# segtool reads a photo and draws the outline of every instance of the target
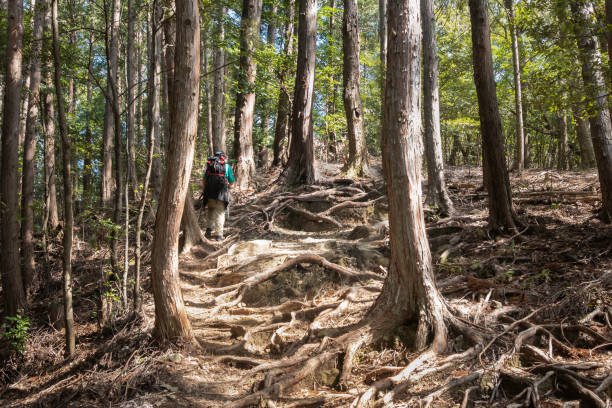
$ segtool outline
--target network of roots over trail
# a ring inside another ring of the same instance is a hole
[[[199,305],[189,311],[200,319],[195,324],[198,342],[218,363],[242,371],[249,388],[227,402],[227,407],[267,406],[390,406],[401,401],[411,406],[445,405],[439,398],[445,393],[461,393],[461,407],[487,402],[502,406],[525,407],[581,400],[587,406],[605,407],[610,395],[612,361],[607,353],[612,342],[609,290],[612,285],[612,273],[604,273],[570,290],[551,287],[550,269],[529,273],[522,264],[508,269],[504,263],[511,249],[514,264],[540,240],[548,239],[546,229],[536,227],[488,244],[489,257],[466,266],[465,255],[475,255],[483,251],[487,230],[470,216],[441,219],[432,208],[427,210],[429,240],[438,266],[438,287],[443,295],[443,323],[448,329],[448,342],[442,350],[431,345],[436,327],[419,340],[419,322],[396,322],[380,314],[375,302],[382,289],[389,261],[387,205],[382,186],[368,180],[337,179],[283,193],[270,188],[239,208],[230,225],[240,227],[240,240],[235,234],[204,260],[195,256],[184,262],[183,273],[186,280],[192,278]],[[546,299],[534,299],[529,290],[543,282],[553,294]],[[593,301],[600,306],[589,309]]]

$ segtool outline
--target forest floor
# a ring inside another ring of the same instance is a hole
[[[180,272],[185,302],[195,335],[195,343],[181,348],[160,349],[151,337],[155,309],[146,281],[145,318],[135,321],[119,314],[105,330],[99,331],[94,311],[96,281],[108,255],[83,243],[75,268],[75,305],[78,354],[71,360],[63,360],[63,335],[49,324],[50,304],[60,301],[59,267],[54,271],[55,291],[33,309],[31,339],[23,356],[8,357],[0,371],[0,406],[133,407],[303,407],[368,406],[367,394],[378,400],[371,405],[406,407],[486,407],[609,407],[612,390],[612,229],[595,218],[599,197],[597,174],[590,172],[527,171],[511,179],[516,209],[528,227],[513,236],[491,238],[487,232],[486,194],[481,191],[481,171],[474,168],[452,168],[447,171],[448,187],[456,208],[456,216],[444,218],[426,208],[427,230],[436,269],[437,281],[452,311],[486,334],[488,343],[476,345],[452,332],[450,352],[415,368],[404,380],[386,384],[383,379],[400,374],[420,353],[412,348],[413,327],[398,327],[379,343],[355,349],[347,374],[344,356],[326,352],[336,339],[335,329],[358,323],[379,294],[389,261],[387,206],[382,178],[377,170],[361,181],[339,178],[339,166],[320,164],[322,184],[290,190],[274,183],[276,172],[259,181],[258,191],[236,198],[226,230],[226,240],[220,244],[206,241],[181,257]]]

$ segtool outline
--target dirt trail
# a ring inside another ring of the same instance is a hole
[[[230,233],[240,234],[218,258],[207,257],[207,252],[196,249],[182,259],[181,267],[184,295],[197,340],[203,350],[182,373],[171,378],[181,397],[172,401],[177,405],[215,407],[227,406],[272,383],[290,367],[298,366],[319,349],[335,327],[345,327],[358,322],[378,295],[388,262],[388,223],[382,185],[370,179],[356,183],[331,177],[338,170],[332,166],[321,166],[329,181],[326,185],[290,192],[270,191],[238,207],[230,223]],[[440,219],[428,211],[428,234],[439,272],[439,283],[449,298],[449,304],[483,327],[496,327],[500,316],[516,312],[515,304],[540,306],[542,298],[559,292],[561,283],[549,275],[557,273],[556,258],[544,253],[544,246],[559,245],[562,257],[568,244],[551,241],[548,228],[538,230],[541,236],[534,240],[527,238],[518,241],[531,256],[528,262],[517,248],[508,260],[508,241],[496,243],[488,250],[482,244],[486,213],[483,197],[477,192],[478,176],[459,171],[450,184],[461,215],[452,219]],[[342,363],[333,358],[270,401],[265,399],[262,406],[348,406],[366,390],[381,366],[401,366],[410,361],[410,328],[399,328],[379,350],[366,349],[360,351],[346,392],[336,389]],[[547,172],[532,173],[514,182],[517,195],[549,207],[530,208],[531,223],[553,223],[553,237],[559,238],[559,231],[573,234],[582,233],[586,240],[593,229],[583,227],[587,214],[564,202],[592,205],[592,176],[582,174],[579,184]],[[447,374],[435,373],[412,391],[422,396],[442,385]],[[597,378],[612,367],[612,360],[597,358],[600,363],[593,374]],[[596,345],[578,336],[569,344],[580,344],[576,352]],[[454,366],[454,376],[474,369],[474,362]],[[609,337],[611,331],[598,326],[599,342]],[[572,313],[585,314],[589,308],[575,303]],[[464,350],[461,338],[454,338],[453,350]],[[556,213],[550,221],[550,208],[547,199],[557,203],[551,206]],[[543,194],[531,194],[537,184]],[[580,222],[568,223],[580,213]],[[609,265],[609,247],[603,258]],[[578,249],[575,258],[588,255]],[[558,314],[557,309],[548,311],[549,317]],[[495,289],[505,280],[503,290]],[[574,192],[563,193],[570,185]],[[467,291],[471,299],[461,295]],[[441,401],[435,406],[447,406]]]
[[[597,221],[598,185],[595,173],[527,171],[512,180],[514,202],[529,228],[509,237],[489,238],[487,231],[486,195],[481,192],[481,173],[475,168],[453,168],[446,174],[457,213],[453,218],[442,218],[430,208],[425,208],[428,235],[436,271],[437,283],[453,312],[486,334],[489,345],[475,345],[453,332],[449,353],[424,362],[396,384],[386,380],[400,376],[420,354],[412,348],[415,327],[401,326],[387,334],[381,343],[359,347],[350,360],[352,367],[344,371],[346,353],[335,349],[339,328],[355,328],[380,292],[389,260],[387,206],[379,168],[371,170],[375,176],[361,180],[338,179],[339,167],[322,163],[318,167],[321,184],[287,190],[274,182],[276,173],[259,180],[258,191],[235,199],[224,243],[204,242],[180,258],[180,273],[184,298],[195,335],[195,345],[182,349],[160,349],[151,336],[155,309],[150,291],[145,296],[145,319],[133,321],[127,316],[115,320],[102,332],[91,316],[98,274],[92,262],[106,263],[102,257],[82,262],[93,271],[79,287],[86,288],[75,303],[79,334],[78,355],[73,361],[61,359],[62,333],[44,326],[35,333],[25,361],[12,361],[0,373],[11,379],[0,391],[0,406],[135,407],[347,407],[377,397],[377,406],[420,407],[458,407],[465,398],[475,407],[523,407],[603,406],[612,394],[612,226]]]

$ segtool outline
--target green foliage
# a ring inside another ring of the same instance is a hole
[[[29,340],[29,335],[28,331],[30,326],[29,318],[25,316],[22,316],[23,311],[19,310],[16,316],[6,316],[5,321],[1,326],[4,331],[1,334],[9,343],[13,350],[20,354],[24,354],[26,345]]]

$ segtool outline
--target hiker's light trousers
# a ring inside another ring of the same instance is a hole
[[[224,201],[213,199],[208,199],[207,204],[207,228],[211,229],[214,237],[223,236],[223,232],[225,219],[225,212],[226,210]]]

